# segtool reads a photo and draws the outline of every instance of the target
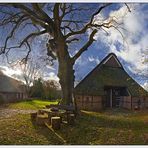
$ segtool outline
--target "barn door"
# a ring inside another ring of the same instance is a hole
[[[119,107],[120,105],[120,89],[118,88],[114,88],[112,94],[112,107]]]
[[[110,94],[111,90],[110,89],[106,89],[105,92],[106,95],[105,96],[104,106],[105,108],[109,108],[110,106],[111,101],[110,100]]]

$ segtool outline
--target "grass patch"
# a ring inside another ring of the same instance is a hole
[[[25,115],[20,114],[9,118],[0,120],[0,144],[23,145],[82,145],[114,145],[112,144],[119,145],[144,145],[148,144],[148,111],[140,111],[136,112],[132,111],[117,109],[107,110],[99,113],[86,111],[81,111],[81,114],[77,117],[75,126],[70,126],[66,124],[62,124],[60,130],[56,131],[52,130],[51,126],[45,127],[38,126],[32,122],[29,114]],[[43,101],[39,100],[31,100],[33,101],[28,101],[11,104],[8,106],[9,108],[26,109],[39,109],[43,107],[48,104],[55,104],[56,102]]]
[[[8,119],[0,120],[0,144],[17,145],[40,145],[45,144],[43,145],[52,144],[61,144],[63,143],[59,140],[57,138],[52,132],[44,127],[42,127],[35,125],[31,122],[30,117],[29,115],[18,115],[16,116]]]
[[[16,103],[12,103],[8,105],[9,108],[16,109],[34,109],[35,110],[43,108],[47,105],[53,104],[57,104],[59,102],[55,101],[51,101],[39,100],[27,100],[29,101],[25,101]]]
[[[132,145],[139,144],[148,144],[148,127],[146,123],[142,120],[139,120],[139,116],[143,116],[143,114],[139,113],[134,113],[133,117],[132,114],[124,116],[120,111],[115,115],[116,114],[111,114],[111,111],[107,111],[102,113],[98,113],[90,112],[83,111],[81,115],[77,121],[76,122],[76,126],[72,127],[66,126],[61,129],[63,130],[58,131],[58,134],[65,139],[66,139],[68,144],[81,144],[85,145],[90,144],[94,145],[98,144],[102,145],[109,144],[121,144],[125,145],[126,143],[127,145],[134,144]],[[109,117],[108,113],[109,114],[111,115]],[[68,132],[66,134],[65,130],[66,131]],[[146,121],[148,121],[147,118]],[[145,116],[146,112],[144,115]]]

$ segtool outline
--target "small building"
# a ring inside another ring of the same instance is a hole
[[[0,102],[8,103],[9,102],[15,102],[26,98],[27,96],[25,92],[25,88],[23,83],[17,80],[12,78],[5,75],[1,72],[0,73]]]
[[[100,64],[95,67],[75,88],[74,91],[74,95],[76,102],[77,107],[80,109],[88,110],[93,111],[97,111],[101,110],[105,108],[124,108],[128,109],[141,108],[148,108],[148,92],[141,87],[133,78],[131,78],[125,70],[115,54],[114,53],[110,53],[107,57],[104,58]]]

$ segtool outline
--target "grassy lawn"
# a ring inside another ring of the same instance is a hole
[[[6,119],[0,120],[0,144],[11,144],[36,145],[38,144],[45,145],[49,144],[50,145],[62,144],[67,145],[73,144],[74,145],[82,145],[80,144],[86,145],[91,144],[95,145],[102,144],[148,144],[148,111],[135,112],[124,110],[115,109],[113,110],[107,110],[103,112],[99,113],[84,111],[83,110],[76,120],[75,126],[70,126],[66,124],[62,124],[61,130],[57,131],[52,130],[50,126],[48,127],[41,127],[32,122],[29,115],[19,115],[11,117]],[[8,107],[12,108],[35,109],[40,108],[49,103],[50,102],[35,100],[30,102],[29,101],[12,104]]]
[[[10,107],[8,108],[17,109],[27,109],[25,110],[30,109],[31,109],[35,110],[43,108],[47,105],[53,104],[57,104],[59,102],[55,101],[51,101],[39,100],[30,100],[28,101],[20,102],[16,103],[12,103],[8,105]]]

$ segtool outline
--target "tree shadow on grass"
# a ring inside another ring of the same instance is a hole
[[[134,132],[143,129],[147,129],[147,124],[146,126],[143,122],[137,121],[123,118],[125,117],[117,117],[119,118],[114,117],[106,116],[103,114],[96,114],[84,112],[82,112],[77,118],[74,126],[71,126],[67,124],[62,124],[60,130],[55,131],[50,127],[52,126],[46,126],[42,127],[36,126],[36,128],[40,134],[42,134],[54,144],[67,145],[82,145],[80,144],[87,145],[92,144],[96,142],[98,144],[106,144],[111,143],[122,144],[129,144],[133,140],[133,144],[135,139],[134,136]],[[112,139],[116,141],[109,141],[109,139]],[[130,135],[133,139],[131,141],[130,139]],[[130,133],[129,135],[129,131],[133,131]]]
[[[54,145],[61,145],[65,144],[65,141],[61,138],[63,137],[57,136],[59,135],[55,133],[57,132],[53,130],[52,129],[46,122],[46,125],[37,125],[35,120],[31,120],[35,130],[36,130],[38,134],[43,135],[48,140],[49,144]]]
[[[84,119],[85,121],[86,122],[91,124],[91,125],[103,127],[109,128],[126,129],[130,129],[137,130],[143,128],[147,128],[147,125],[143,122],[139,120],[139,121],[135,119],[131,119],[130,117],[128,118],[123,117],[119,117],[115,115],[113,117],[108,115],[100,114],[95,114],[87,112],[82,112],[81,114],[82,119],[81,119],[83,124]]]

